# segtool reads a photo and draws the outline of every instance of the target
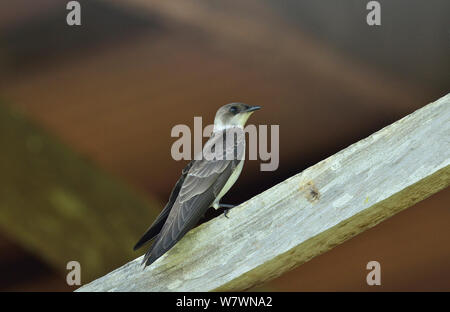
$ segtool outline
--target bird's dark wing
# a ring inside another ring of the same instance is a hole
[[[149,265],[161,256],[172,247],[191,229],[195,226],[206,211],[212,204],[224,186],[239,163],[239,159],[225,160],[209,160],[203,159],[194,162],[188,173],[180,190],[177,198],[160,233],[158,235],[154,243],[144,257],[145,264]],[[237,142],[237,144],[245,144],[245,142]],[[226,153],[231,151],[223,151]]]
[[[192,161],[182,170],[182,174],[181,176],[175,185],[169,197],[169,200],[164,208],[150,227],[146,231],[134,247],[134,251],[141,247],[147,242],[154,238],[161,230],[175,202],[179,194],[182,185],[190,168],[192,167],[194,161]]]

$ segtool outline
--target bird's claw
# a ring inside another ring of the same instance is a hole
[[[235,207],[235,205],[227,204],[220,204],[220,207],[224,208],[224,214],[226,218],[230,218],[228,216],[229,211],[233,208]]]

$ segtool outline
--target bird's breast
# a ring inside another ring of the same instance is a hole
[[[220,208],[219,207],[219,203],[221,199],[229,190],[234,184],[238,178],[241,173],[243,166],[244,162],[243,158],[236,167],[230,176],[228,180],[216,198],[212,206],[216,209]]]

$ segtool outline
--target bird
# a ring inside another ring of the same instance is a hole
[[[244,162],[245,144],[244,126],[252,113],[261,108],[260,106],[252,106],[242,103],[229,103],[219,108],[214,119],[214,125],[212,134],[204,146],[201,157],[194,157],[181,172],[181,176],[176,183],[171,192],[168,200],[164,208],[152,224],[134,246],[135,251],[148,242],[154,239],[153,243],[145,254],[142,262],[144,268],[150,265],[172,248],[184,235],[196,225],[208,209],[212,207],[215,209],[224,208],[224,215],[228,218],[227,214],[233,205],[220,203],[221,198],[226,194],[236,181],[242,170]]]

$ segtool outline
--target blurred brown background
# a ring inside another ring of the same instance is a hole
[[[0,3],[0,96],[9,107],[22,112],[31,120],[98,167],[147,196],[163,204],[186,162],[175,162],[170,156],[170,148],[175,139],[170,137],[170,129],[177,124],[193,125],[193,116],[200,116],[211,123],[218,106],[237,100],[264,108],[252,116],[250,124],[280,124],[280,166],[276,172],[260,172],[258,161],[248,161],[239,180],[226,197],[227,202],[239,203],[280,182],[449,92],[450,74],[450,1],[381,1],[381,26],[369,27],[366,23],[366,1],[273,1],[267,0],[223,1],[178,0],[168,1],[146,0],[98,0],[80,1],[82,9],[82,26],[66,26],[66,1],[54,0],[29,1],[17,0]],[[261,286],[256,290],[301,291],[450,290],[450,193],[447,189],[277,279]],[[65,281],[65,268],[48,263],[35,247],[17,239],[11,231],[0,228],[0,290],[37,290],[72,291]],[[380,261],[382,270],[382,287],[369,287],[366,283],[366,263],[371,260]],[[132,252],[123,259],[113,259],[99,276],[141,254]],[[136,241],[145,229],[140,224],[136,229]]]

